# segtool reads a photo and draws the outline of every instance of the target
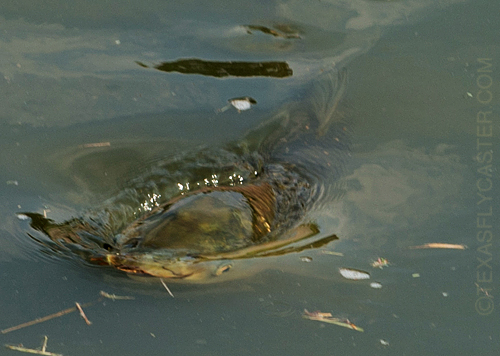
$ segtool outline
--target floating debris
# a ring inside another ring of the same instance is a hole
[[[100,298],[95,301],[84,304],[80,304],[75,302],[75,307],[65,309],[56,313],[52,314],[46,316],[41,318],[37,318],[33,320],[16,326],[1,330],[0,331],[1,334],[5,334],[14,331],[30,326],[50,320],[54,318],[58,317],[74,312],[78,310],[80,314],[87,324],[90,325],[91,323],[87,318],[82,309],[91,306],[102,301],[102,298]],[[100,292],[101,297],[104,297],[115,300],[116,299],[134,299],[134,297],[125,296],[121,296],[111,295],[103,291]]]
[[[304,313],[302,316],[306,319],[318,321],[337,325],[351,329],[361,332],[365,332],[362,328],[358,327],[351,322],[347,319],[342,319],[333,317],[331,313],[325,313],[317,311],[313,312],[310,312],[304,309]]]
[[[257,104],[256,100],[250,97],[241,97],[243,98],[238,98],[230,99],[229,101],[238,111],[238,112],[250,109],[252,104],[253,105]]]
[[[46,336],[44,336],[44,340],[42,346],[42,351],[45,352],[46,352],[46,349],[48,341],[48,337]]]
[[[172,292],[170,290],[166,284],[161,277],[160,280],[162,284],[172,298],[174,298],[174,296]]]
[[[80,313],[80,316],[83,318],[87,325],[91,325],[92,323],[87,317],[84,312],[83,309],[79,303],[75,302],[76,306]]]
[[[62,354],[59,354],[46,351],[47,344],[48,338],[47,336],[44,336],[44,340],[42,345],[41,350],[32,349],[26,348],[21,345],[17,346],[11,345],[5,345],[5,347],[14,350],[27,353],[43,355],[48,356],[62,356]]]
[[[75,307],[69,308],[53,314],[27,322],[13,327],[6,329],[0,331],[3,334],[5,334],[19,329],[37,324],[43,322],[47,321],[51,319],[65,315],[73,312],[77,310],[77,309],[76,305]],[[84,308],[85,307],[89,306],[95,303],[86,303],[88,304],[84,304]]]
[[[110,142],[100,142],[96,143],[92,143],[84,144],[78,147],[82,148],[86,148],[103,147],[107,147],[111,146]]]
[[[321,250],[320,254],[325,254],[339,256],[344,256],[344,254],[339,252],[325,250]]]
[[[136,298],[132,296],[118,296],[114,294],[110,294],[103,291],[100,291],[100,295],[106,298],[114,300],[133,300]]]
[[[342,276],[347,279],[354,280],[360,280],[369,279],[371,275],[367,272],[359,270],[347,268],[339,268],[339,271]]]
[[[16,214],[17,218],[20,220],[26,220],[30,219],[27,215],[23,214]]]
[[[381,345],[385,346],[389,346],[389,342],[385,340],[381,339],[380,340]]]
[[[383,267],[388,267],[390,263],[389,263],[387,259],[378,257],[380,258],[376,259],[378,260],[372,262],[372,267],[377,268],[383,269]]]
[[[467,249],[467,246],[462,244],[458,244],[438,243],[427,243],[422,245],[416,246],[410,246],[409,249],[456,249],[463,250]]]
[[[483,291],[481,292],[485,293],[485,295],[489,297],[490,296],[488,290],[488,288],[483,288],[478,285],[480,284],[475,283],[476,287],[477,287],[478,291]]]
[[[381,284],[377,282],[372,282],[371,284],[370,282],[370,287],[371,287],[375,289],[380,289],[382,288],[382,284]]]
[[[230,108],[231,106],[235,107],[238,111],[239,113],[242,111],[248,110],[252,107],[250,106],[257,104],[256,100],[250,97],[240,97],[238,98],[228,99],[229,104],[221,109],[217,110],[219,112],[223,112]]]
[[[311,257],[307,256],[301,256],[300,258],[302,262],[312,262],[313,259]]]
[[[414,278],[419,278],[420,276],[420,274],[418,273],[413,273],[412,276]]]
[[[19,184],[17,180],[10,180],[6,181],[6,184],[9,185],[13,185],[18,186]]]

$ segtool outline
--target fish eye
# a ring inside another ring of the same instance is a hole
[[[224,273],[228,271],[232,268],[232,265],[230,264],[224,264],[220,266],[219,266],[215,272],[214,274],[217,276],[219,276]]]

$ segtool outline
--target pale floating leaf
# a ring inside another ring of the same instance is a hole
[[[347,279],[352,280],[361,280],[370,279],[370,277],[369,273],[360,270],[345,268],[339,268],[339,271],[342,276]]]

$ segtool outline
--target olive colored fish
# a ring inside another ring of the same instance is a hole
[[[28,213],[33,228],[44,233],[50,240],[36,239],[58,253],[71,252],[92,263],[111,266],[126,273],[154,276],[176,281],[200,283],[215,282],[247,276],[265,258],[322,246],[336,239],[335,235],[318,238],[319,230],[315,224],[303,221],[307,212],[321,194],[321,176],[337,172],[341,164],[340,153],[348,149],[345,128],[337,110],[346,86],[346,70],[338,72],[332,70],[322,75],[313,83],[310,96],[299,102],[286,105],[273,117],[248,133],[243,140],[215,153],[206,154],[196,153],[191,166],[186,162],[186,171],[197,169],[215,156],[219,159],[216,167],[242,177],[237,183],[233,180],[210,184],[171,197],[138,218],[134,215],[121,220],[108,208],[85,217],[57,223],[38,214]],[[332,157],[325,159],[330,151]]]

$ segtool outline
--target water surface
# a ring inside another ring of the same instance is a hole
[[[499,249],[495,239],[498,226],[495,198],[498,194],[496,156],[498,124],[497,19],[498,7],[490,2],[378,1],[323,2],[305,6],[299,2],[237,3],[224,9],[194,1],[173,6],[151,0],[137,8],[128,5],[91,2],[36,7],[18,0],[4,4],[2,27],[0,146],[0,186],[2,191],[0,237],[2,329],[98,298],[99,290],[136,297],[135,301],[102,301],[85,310],[93,325],[87,326],[76,313],[0,336],[3,343],[39,347],[44,334],[49,336],[49,350],[67,355],[201,354],[286,355],[372,354],[407,355],[492,355],[499,351],[497,307],[495,301]],[[203,147],[215,147],[241,138],[246,130],[257,126],[285,103],[303,100],[309,82],[331,65],[348,68],[349,84],[341,109],[349,123],[351,148],[340,177],[331,177],[334,187],[325,179],[326,198],[314,206],[308,217],[319,225],[323,234],[335,233],[339,238],[325,249],[344,254],[340,257],[315,250],[268,259],[264,270],[245,279],[215,285],[169,285],[175,297],[171,298],[157,280],[147,283],[130,279],[120,272],[84,264],[78,258],[49,254],[28,237],[29,223],[16,218],[17,211],[43,212],[56,221],[78,216],[112,198],[157,162]],[[185,58],[215,61],[285,61],[294,72],[291,77],[215,77],[162,72],[153,66]],[[303,310],[330,312],[363,328],[364,333],[301,318]],[[217,113],[232,97],[255,97],[257,105],[239,114],[234,108]],[[343,266],[371,272],[370,281],[346,281],[337,270]],[[409,249],[430,242],[468,245],[466,250]],[[295,35],[278,37],[258,30],[248,32],[248,24]],[[375,270],[370,264],[379,257],[388,258],[390,267]],[[110,146],[85,148],[84,144],[109,142]],[[373,280],[382,284],[381,290],[368,286]],[[491,112],[482,122],[478,112]]]

